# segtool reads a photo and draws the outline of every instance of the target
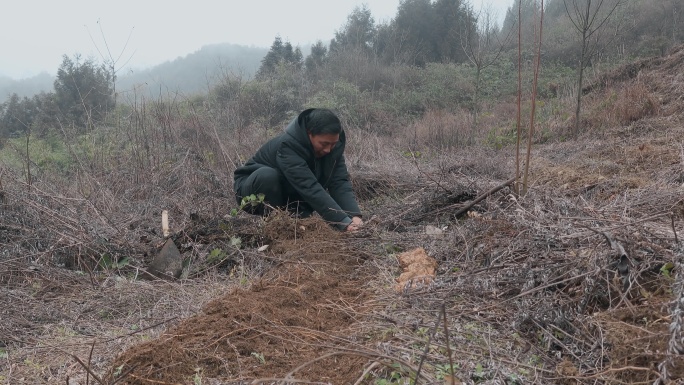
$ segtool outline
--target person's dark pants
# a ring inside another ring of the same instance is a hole
[[[264,201],[267,205],[262,204],[254,205],[248,204],[243,207],[244,210],[252,214],[261,215],[269,214],[268,205],[276,208],[285,209],[303,218],[312,215],[312,208],[305,202],[301,201],[301,199],[294,189],[279,171],[271,167],[263,166],[255,171],[250,175],[237,181],[234,186],[238,205],[240,205],[243,197],[253,195],[264,194]]]

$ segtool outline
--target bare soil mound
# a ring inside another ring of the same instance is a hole
[[[117,372],[128,374],[122,382],[129,384],[190,383],[194,376],[220,379],[221,383],[239,382],[247,378],[293,378],[329,382],[337,384],[354,383],[362,371],[365,359],[357,354],[340,352],[340,347],[350,348],[355,334],[351,327],[360,317],[359,311],[367,297],[363,290],[365,277],[356,272],[362,259],[345,245],[344,237],[316,218],[298,221],[278,213],[266,222],[264,233],[273,240],[270,257],[279,259],[277,266],[248,289],[238,289],[209,303],[201,313],[183,321],[154,340],[135,347],[118,358],[113,365]]]

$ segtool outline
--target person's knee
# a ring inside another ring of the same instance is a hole
[[[273,206],[283,206],[286,202],[283,184],[283,177],[279,171],[270,167],[261,167],[244,180],[240,189],[240,196],[243,197],[253,195],[264,194],[264,201]]]
[[[266,195],[266,197],[274,197],[282,195],[283,190],[281,180],[280,172],[274,168],[266,167],[262,167],[253,173],[252,187],[253,193],[262,193]]]

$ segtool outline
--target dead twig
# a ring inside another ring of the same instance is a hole
[[[444,326],[445,337],[448,357],[450,366],[450,371],[449,376],[451,385],[455,385],[454,370],[453,360],[450,346],[449,341],[449,336],[445,305],[443,302],[441,310],[443,316]]]
[[[616,368],[610,368],[594,374],[585,376],[568,376],[560,377],[548,378],[548,380],[555,380],[570,379],[583,380],[596,379],[601,377],[609,373],[613,373],[627,371],[644,371],[656,375],[660,377],[659,373],[651,369],[646,367],[628,366]],[[642,382],[645,383],[652,383],[652,381]],[[615,381],[615,379],[611,379],[611,381]],[[630,382],[630,384],[634,384],[634,382]]]
[[[337,355],[344,354],[344,352],[332,352],[327,354],[317,357],[298,366],[287,374],[281,382],[283,384],[294,381],[292,377],[296,372],[305,367],[316,362],[329,357]]]
[[[329,383],[323,382],[314,381],[302,380],[291,378],[263,378],[254,380],[249,384],[255,385],[265,383],[270,383],[277,382],[280,384],[288,384],[295,383],[302,384],[325,385],[329,385]]]
[[[156,327],[176,319],[179,317],[175,316],[168,319],[162,321],[150,326],[137,330],[133,331],[133,332],[122,335],[105,340],[104,343],[109,342],[122,338],[128,337]]]
[[[150,383],[164,385],[182,385],[184,384],[166,382],[162,381],[159,381],[147,378],[142,377],[132,374],[130,374],[130,376],[137,379],[145,382],[146,383]]]
[[[95,345],[95,341],[93,341],[91,347],[88,358],[88,364],[89,366],[92,361],[92,356],[94,349]],[[87,371],[86,374],[86,385],[89,385],[89,371]]]
[[[355,385],[359,385],[364,381],[366,376],[375,368],[381,364],[377,361],[375,361],[369,365],[368,366],[354,384]]]
[[[671,222],[671,224],[674,236],[675,242],[676,243],[678,244],[679,242],[677,232],[675,226],[674,215],[672,215],[670,216]]]
[[[475,205],[489,196],[510,185],[516,181],[518,177],[512,177],[502,184],[499,185],[482,194],[469,203],[468,203],[454,214],[454,217],[458,217],[465,213],[469,210]]]
[[[135,365],[133,366],[132,366],[125,371],[120,374],[117,378],[112,381],[111,382],[109,385],[114,385],[120,381],[124,379],[134,370],[139,366]]]
[[[420,360],[413,385],[418,385],[418,382],[424,361],[427,356],[433,338],[436,333],[438,325],[444,311],[445,311],[444,305],[438,314],[438,315],[435,323],[432,328],[431,332],[429,333],[427,342],[423,353]]]
[[[71,354],[72,357],[86,370],[87,374],[92,375],[92,377],[96,380],[98,384],[102,385],[106,385],[105,384],[102,379],[93,372],[91,368],[82,361],[79,357],[74,354]],[[86,384],[88,384],[89,379],[86,377],[87,381]]]

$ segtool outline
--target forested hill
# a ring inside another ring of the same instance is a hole
[[[200,50],[186,56],[165,62],[149,69],[121,75],[117,83],[117,88],[124,91],[133,89],[137,85],[145,84],[150,91],[157,90],[161,87],[164,91],[180,92],[185,94],[204,93],[222,77],[228,75],[250,78],[255,74],[269,49],[262,47],[246,46],[226,43],[203,46]]]
[[[117,87],[119,91],[131,90],[134,85],[145,84],[149,90],[161,88],[166,90],[176,91],[187,94],[206,91],[209,83],[214,82],[223,74],[240,75],[246,78],[252,77],[269,49],[260,47],[238,45],[227,43],[221,43],[204,46],[195,52],[155,66],[151,68],[125,73],[119,73]],[[20,97],[30,97],[41,92],[49,92],[53,90],[54,77],[47,73],[42,73],[33,77],[19,80],[0,76],[0,101],[6,100],[10,94],[16,93]]]

